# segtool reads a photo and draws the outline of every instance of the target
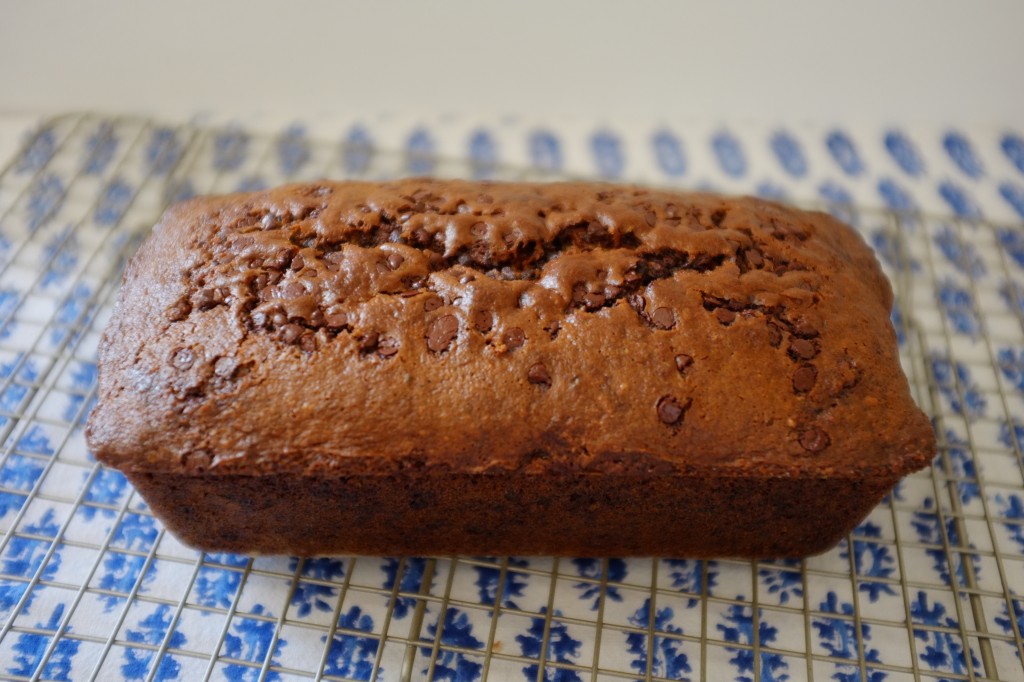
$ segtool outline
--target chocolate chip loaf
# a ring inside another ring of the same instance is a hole
[[[117,306],[101,343],[99,398],[88,424],[88,442],[100,461],[124,471],[168,528],[186,543],[205,549],[260,553],[642,555],[768,557],[805,555],[827,549],[862,519],[902,475],[928,465],[935,448],[931,425],[911,400],[889,318],[893,294],[871,251],[855,232],[825,214],[796,211],[771,202],[596,184],[492,184],[417,179],[383,184],[353,182],[294,185],[259,193],[195,199],[171,208],[128,266]]]

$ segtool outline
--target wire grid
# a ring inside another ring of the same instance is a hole
[[[645,679],[909,679],[1024,680],[1024,539],[1021,366],[1024,362],[1024,286],[1008,245],[1023,227],[832,206],[874,243],[896,289],[902,357],[916,400],[935,420],[941,451],[932,469],[907,478],[838,549],[803,561],[675,561],[659,559],[257,557],[199,554],[178,544],[116,473],[97,464],[86,451],[81,427],[95,396],[95,353],[126,259],[169,201],[196,193],[215,193],[321,177],[389,178],[408,173],[512,179],[552,179],[551,173],[304,140],[193,126],[170,127],[146,120],[85,115],[58,118],[43,128],[52,138],[30,165],[24,153],[0,174],[0,229],[5,240],[0,278],[0,470],[29,471],[30,476],[0,479],[0,527],[0,673],[19,680],[66,679],[73,659],[75,679]],[[981,267],[993,270],[1004,285],[996,289],[978,278]],[[232,155],[232,144],[248,146],[242,162]]]

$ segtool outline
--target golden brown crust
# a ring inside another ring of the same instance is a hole
[[[89,422],[89,441],[100,460],[129,471],[223,474],[297,473],[333,476],[438,467],[463,472],[564,470],[598,472],[625,468],[743,475],[882,476],[892,479],[927,464],[935,446],[930,426],[910,398],[888,317],[893,295],[872,253],[855,232],[825,214],[802,212],[764,201],[590,184],[487,184],[453,181],[410,180],[385,184],[325,182],[188,202],[171,208],[128,267],[115,313],[101,345],[99,403]]]

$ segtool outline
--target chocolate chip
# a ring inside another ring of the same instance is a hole
[[[447,350],[458,334],[459,323],[457,318],[450,314],[441,316],[432,322],[428,327],[426,336],[428,348],[434,352],[442,352]]]
[[[431,240],[431,236],[427,231],[422,228],[418,228],[411,235],[413,243],[418,246],[426,246]]]
[[[284,247],[278,250],[272,257],[265,260],[265,266],[271,269],[283,269],[290,261],[291,255],[295,250]]]
[[[667,330],[673,328],[676,322],[674,313],[670,308],[664,307],[658,307],[653,312],[652,317],[652,321],[655,326],[661,329]]]
[[[813,338],[818,336],[819,332],[813,324],[805,318],[800,316],[795,319],[790,321],[791,330],[794,335],[804,338]]]
[[[544,327],[544,330],[548,333],[552,340],[556,339],[559,333],[560,329],[560,323],[556,320],[554,320]]]
[[[831,442],[829,435],[825,432],[816,428],[811,428],[804,431],[799,437],[799,444],[806,450],[810,452],[820,452],[829,446]]]
[[[443,256],[439,253],[431,251],[428,255],[428,261],[432,270],[440,270],[446,266],[446,262]]]
[[[302,350],[308,353],[310,353],[316,350],[317,345],[315,337],[312,333],[307,332],[299,337],[299,344]]]
[[[379,337],[379,333],[375,331],[372,331],[359,338],[359,349],[363,352],[369,352],[373,350],[377,347]]]
[[[318,308],[311,312],[308,318],[308,323],[316,327],[320,327],[324,326],[325,320],[324,313]]]
[[[515,350],[521,347],[525,343],[526,337],[525,333],[520,327],[514,327],[505,331],[502,337],[503,342],[509,350]]]
[[[209,310],[214,307],[219,303],[217,291],[215,289],[207,288],[199,291],[195,294],[195,305],[201,311]]]
[[[424,303],[424,311],[429,313],[439,308],[443,305],[443,301],[440,297],[435,295],[430,295]]]
[[[605,302],[605,297],[603,294],[594,292],[584,294],[583,299],[583,303],[588,310],[595,310],[601,307]]]
[[[801,338],[794,338],[791,343],[788,350],[790,356],[796,359],[809,359],[814,358],[818,351],[814,343],[808,340]]]
[[[487,225],[482,222],[476,222],[471,226],[470,231],[473,236],[480,238],[486,235],[487,231]]]
[[[648,226],[652,227],[656,225],[657,219],[657,214],[653,211],[648,211],[645,215],[645,220]]]
[[[627,300],[630,306],[639,313],[642,313],[646,304],[644,297],[640,294],[634,292],[628,296]]]
[[[252,284],[253,288],[258,291],[264,289],[268,284],[268,277],[266,273],[260,273],[253,279]]]
[[[174,303],[165,310],[165,316],[168,321],[174,322],[183,320],[187,318],[191,311],[191,305],[187,300],[183,298]]]
[[[261,227],[266,230],[266,229],[270,229],[278,224],[278,220],[277,216],[271,213],[267,213],[269,214],[264,215],[260,222]]]
[[[769,338],[769,342],[772,347],[777,348],[781,345],[783,337],[782,331],[776,324],[769,322],[767,326]]]
[[[325,317],[326,326],[333,329],[339,329],[346,326],[348,323],[348,315],[343,311],[333,307],[326,312]]]
[[[195,360],[195,353],[189,348],[179,348],[172,353],[171,364],[176,368],[183,371],[188,370],[193,364]]]
[[[283,326],[281,330],[282,332],[282,340],[287,344],[295,343],[305,331],[303,327],[297,324],[291,323]]]
[[[685,402],[681,402],[673,396],[665,395],[658,400],[656,408],[658,417],[661,422],[667,425],[676,425],[681,422],[685,412],[690,406],[692,400],[688,398]]]
[[[605,286],[604,290],[604,294],[607,299],[614,299],[618,297],[622,292],[622,288],[617,285],[610,284]]]
[[[536,363],[529,368],[527,376],[530,383],[541,385],[549,388],[551,384],[551,378],[546,366],[542,363]]]
[[[715,310],[716,317],[721,324],[726,325],[730,325],[736,318],[736,312],[724,307],[720,307]]]
[[[392,253],[388,255],[386,260],[388,268],[391,270],[395,270],[399,268],[405,260],[404,257],[397,253]]]
[[[302,270],[305,266],[305,261],[301,255],[296,255],[292,260],[290,266],[291,269],[297,271]]]
[[[493,316],[491,312],[487,311],[478,311],[474,316],[474,325],[477,330],[482,333],[488,333],[493,327]]]
[[[693,357],[687,354],[679,354],[674,357],[676,368],[681,373],[683,373],[692,365],[694,361]]]
[[[573,303],[581,306],[584,302],[584,298],[587,293],[587,289],[584,283],[581,282],[574,285],[572,291]]]
[[[214,374],[225,379],[229,379],[233,376],[238,365],[237,360],[231,357],[219,357],[214,365]]]
[[[287,317],[283,312],[279,310],[275,310],[271,317],[271,321],[274,326],[279,327],[283,326],[287,321]]]
[[[340,268],[343,255],[341,252],[333,252],[325,255],[322,261],[329,272],[337,272]]]
[[[294,281],[285,286],[282,292],[286,298],[297,298],[306,294],[306,289],[301,283]]]
[[[810,391],[816,383],[817,371],[813,365],[806,364],[799,367],[794,373],[792,383],[794,390],[798,393],[804,393]]]
[[[385,337],[379,341],[377,351],[380,356],[384,358],[390,358],[397,354],[399,349],[399,345],[397,340],[389,337]]]

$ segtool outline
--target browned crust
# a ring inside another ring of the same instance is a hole
[[[912,401],[888,317],[893,295],[871,251],[854,231],[825,214],[802,212],[764,201],[580,183],[540,185],[411,180],[384,184],[320,182],[252,194],[194,200],[171,208],[129,265],[115,311],[101,344],[99,402],[88,423],[88,442],[99,459],[134,475],[185,481],[192,474],[252,483],[270,475],[300,481],[402,478],[412,485],[429,476],[511,476],[537,482],[536,474],[591,480],[658,473],[671,480],[804,481],[869,481],[874,501],[902,475],[927,465],[936,447],[929,422]],[[721,500],[706,492],[699,500],[719,510]]]

